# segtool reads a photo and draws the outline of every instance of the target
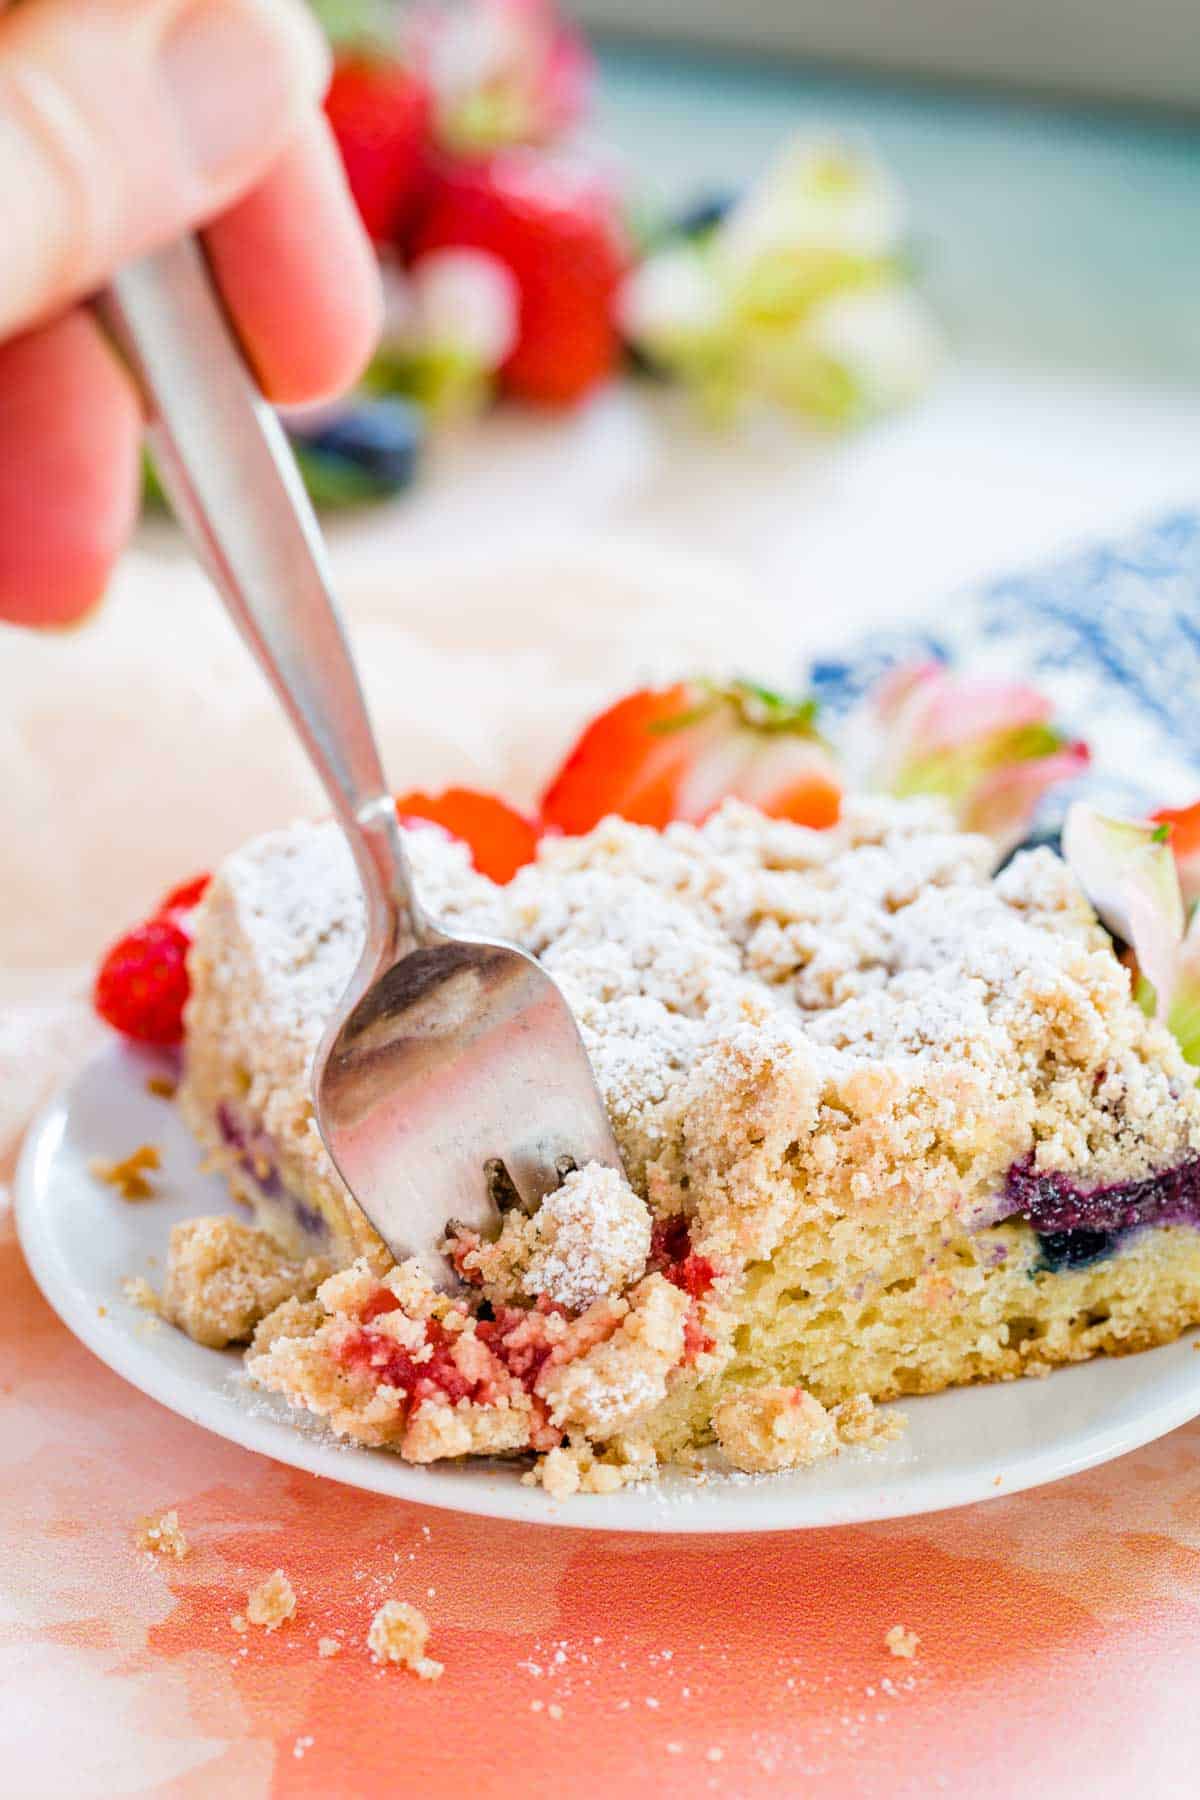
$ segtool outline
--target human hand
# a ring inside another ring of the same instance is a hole
[[[328,74],[327,49],[301,0],[0,0],[0,620],[66,625],[94,604],[137,515],[142,417],[133,386],[84,301],[119,263],[202,224],[209,256],[245,349],[267,396],[284,405],[322,398],[352,382],[373,346],[381,306],[373,255],[359,225],[319,104]]]

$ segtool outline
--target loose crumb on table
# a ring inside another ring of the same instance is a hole
[[[296,1611],[296,1596],[289,1579],[282,1569],[277,1569],[252,1589],[247,1596],[246,1617],[249,1624],[264,1627],[269,1633],[293,1617]]]
[[[378,1663],[398,1663],[409,1668],[422,1679],[433,1680],[440,1678],[444,1665],[424,1655],[431,1628],[422,1611],[409,1603],[392,1599],[383,1603],[373,1617],[367,1639],[368,1647]]]
[[[900,1659],[913,1660],[916,1656],[920,1640],[918,1634],[900,1624],[895,1624],[885,1634],[884,1641],[891,1655]]]
[[[99,1180],[115,1188],[124,1200],[133,1202],[157,1197],[158,1189],[148,1178],[147,1172],[160,1170],[161,1166],[161,1154],[155,1145],[147,1143],[138,1147],[123,1159],[111,1162],[101,1158],[94,1158],[89,1164],[90,1173]]]
[[[139,1520],[136,1528],[135,1541],[140,1549],[159,1556],[182,1559],[189,1553],[190,1545],[181,1527],[177,1510],[171,1509],[159,1514],[146,1515]]]
[[[339,1639],[327,1636],[319,1637],[317,1646],[318,1654],[321,1658],[333,1658],[341,1653],[342,1645]]]

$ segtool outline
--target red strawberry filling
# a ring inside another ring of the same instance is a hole
[[[416,1354],[383,1333],[362,1329],[351,1334],[340,1346],[338,1356],[345,1367],[370,1374],[376,1382],[403,1391],[416,1405],[426,1399],[452,1404],[464,1398],[474,1399],[485,1383],[468,1379],[459,1368],[451,1353],[452,1338],[437,1320],[429,1320],[425,1328],[425,1345],[420,1353],[424,1360],[416,1361]]]
[[[684,1323],[684,1352],[682,1361],[685,1366],[691,1365],[701,1355],[712,1351],[716,1346],[716,1340],[704,1327],[701,1322],[697,1306],[693,1304]]]
[[[709,1294],[718,1272],[710,1259],[693,1251],[689,1221],[684,1214],[676,1214],[655,1222],[652,1231],[649,1267],[696,1300]]]
[[[422,1345],[407,1347],[385,1331],[374,1328],[373,1321],[398,1309],[399,1303],[389,1288],[382,1285],[358,1309],[358,1323],[339,1343],[336,1354],[343,1367],[406,1394],[414,1411],[425,1401],[453,1406],[463,1400],[479,1406],[495,1405],[519,1389],[529,1394],[534,1407],[529,1441],[538,1450],[550,1449],[562,1441],[563,1433],[549,1422],[548,1409],[534,1390],[545,1365],[569,1361],[613,1333],[620,1315],[603,1316],[600,1306],[578,1320],[543,1295],[531,1310],[499,1305],[493,1318],[478,1321],[473,1333],[450,1331],[439,1319],[426,1320]]]

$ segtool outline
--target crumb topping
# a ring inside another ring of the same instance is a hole
[[[1021,855],[993,882],[989,842],[950,830],[934,802],[850,800],[837,827],[813,832],[730,801],[702,827],[675,823],[660,834],[610,818],[584,838],[545,839],[536,860],[502,890],[472,871],[462,846],[433,831],[409,833],[417,881],[428,906],[453,926],[511,937],[536,955],[559,982],[578,1018],[632,1181],[654,1210],[692,1214],[693,1249],[728,1268],[768,1254],[800,1217],[857,1205],[909,1206],[915,1165],[927,1216],[989,1204],[1010,1161],[1033,1148],[1039,1168],[1088,1167],[1099,1181],[1146,1173],[1200,1147],[1200,1100],[1176,1046],[1130,1002],[1129,979],[1065,865],[1047,850]],[[356,877],[340,833],[330,824],[263,837],[226,863],[200,909],[231,908],[255,941],[258,1016],[239,1022],[252,1038],[251,1081],[269,1114],[271,1088],[302,1083],[322,1026],[353,968],[363,927]],[[600,1272],[549,1252],[534,1279],[594,1290]],[[752,1178],[794,1142],[791,1182]]]
[[[382,1604],[372,1619],[367,1638],[368,1647],[377,1662],[404,1665],[424,1680],[436,1680],[444,1673],[444,1665],[426,1656],[425,1651],[430,1633],[428,1620],[420,1610],[408,1602],[391,1599]]]
[[[309,1299],[329,1272],[329,1262],[316,1256],[295,1264],[282,1258],[277,1244],[269,1235],[225,1214],[188,1220],[172,1228],[161,1311],[198,1343],[215,1348],[249,1340],[257,1324],[287,1299]]]
[[[543,1296],[571,1311],[581,1312],[606,1295],[622,1292],[644,1272],[651,1247],[651,1216],[646,1205],[619,1173],[596,1163],[568,1174],[558,1189],[547,1195],[532,1218],[516,1210],[505,1215],[499,1237],[490,1243],[470,1233],[471,1243],[455,1245],[457,1266],[465,1279],[478,1282],[487,1299],[511,1302]]]
[[[719,1402],[712,1417],[719,1445],[732,1466],[746,1472],[765,1472],[810,1464],[835,1453],[838,1445],[837,1425],[827,1410],[801,1387],[762,1387],[729,1394]]]
[[[190,1544],[181,1527],[177,1510],[171,1509],[160,1514],[143,1516],[136,1525],[135,1542],[140,1549],[159,1556],[181,1560],[189,1554]]]
[[[901,1659],[910,1660],[915,1659],[920,1642],[919,1635],[900,1624],[895,1624],[886,1632],[884,1640],[886,1646],[892,1656]]]

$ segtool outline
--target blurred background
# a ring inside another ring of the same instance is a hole
[[[1194,13],[1188,0],[1146,0],[1136,10],[1115,0],[983,0],[983,4],[963,5],[956,0],[905,0],[886,8],[867,0],[744,0],[734,8],[719,0],[578,0],[572,11],[596,30],[805,58],[821,58],[879,71],[1021,87],[1025,90],[1194,107],[1199,103]]]
[[[886,8],[832,0],[478,0],[411,6],[320,0],[340,58],[328,108],[389,283],[389,330],[363,390],[331,410],[288,420],[317,495],[396,789],[468,782],[527,803],[587,712],[643,675],[731,665],[780,686],[801,679],[809,658],[930,612],[952,616],[977,585],[1196,506],[1200,408],[1200,74],[1192,0],[1013,0],[979,7],[924,0]],[[165,518],[152,514],[103,614],[73,638],[10,637],[0,664],[0,734],[8,841],[19,846],[0,896],[0,938],[10,972],[73,969],[166,887],[262,827],[320,803],[270,699]]]

